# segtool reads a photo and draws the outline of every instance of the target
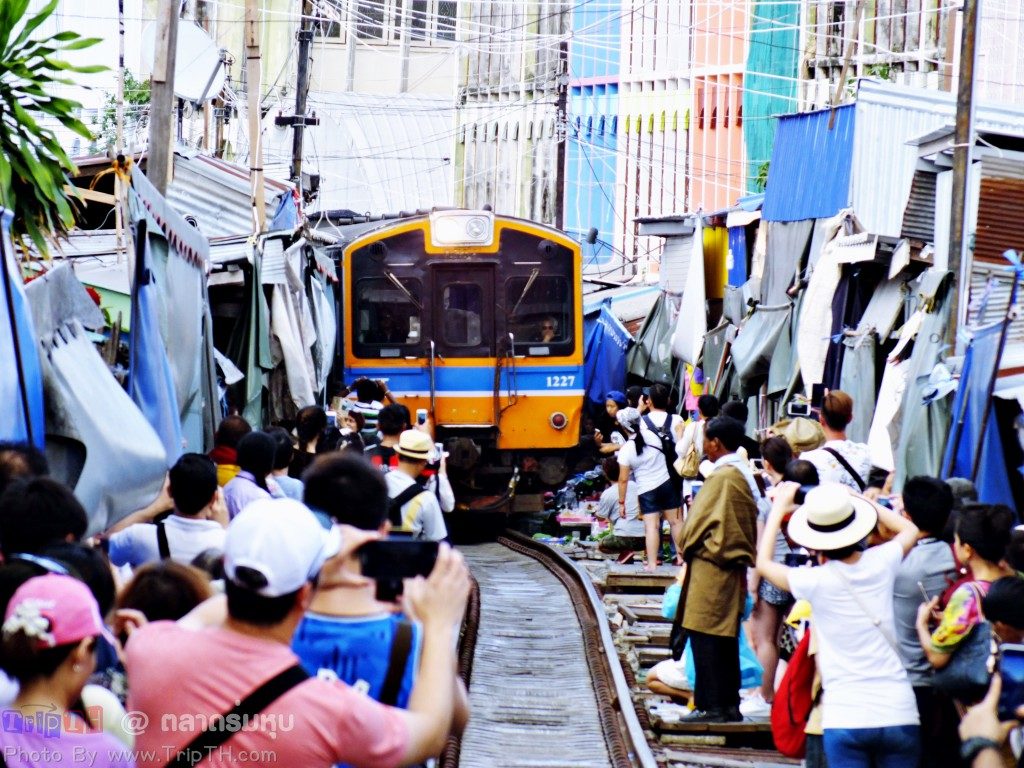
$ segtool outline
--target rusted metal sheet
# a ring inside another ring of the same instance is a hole
[[[984,157],[982,161],[982,171],[974,256],[975,261],[1002,265],[1007,264],[1002,255],[1008,248],[1024,252],[1024,219],[1020,216],[1024,207],[1024,162],[1013,158]]]

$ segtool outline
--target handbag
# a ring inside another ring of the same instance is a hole
[[[980,700],[988,689],[994,661],[994,641],[991,624],[982,617],[982,621],[975,625],[970,632],[955,649],[946,666],[933,671],[932,679],[933,687],[960,701],[973,702]],[[981,601],[983,596],[980,589],[974,581],[967,585],[974,592],[980,612]]]
[[[676,462],[676,469],[679,475],[684,478],[694,478],[698,476],[699,470],[700,456],[696,448],[697,438],[697,431],[700,427],[700,422],[694,422],[689,425],[692,428],[690,444],[685,455]]]

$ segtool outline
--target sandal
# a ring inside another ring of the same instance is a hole
[[[623,565],[631,563],[635,557],[635,553],[631,551],[625,551],[619,555],[616,561],[619,564],[623,564]]]

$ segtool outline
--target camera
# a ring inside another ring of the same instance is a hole
[[[421,426],[427,423],[427,419],[428,413],[427,409],[421,408],[416,410],[416,423]]]
[[[789,552],[784,555],[784,564],[788,567],[801,567],[811,562],[811,556],[805,553]]]
[[[388,539],[369,542],[358,549],[358,554],[363,575],[374,580],[376,584],[376,599],[385,602],[393,602],[403,591],[403,580],[419,576],[426,576],[432,571],[437,558],[439,546],[438,542],[417,540],[405,537],[395,537]]]
[[[791,417],[809,417],[811,414],[811,405],[806,402],[790,401],[787,406],[787,414]]]

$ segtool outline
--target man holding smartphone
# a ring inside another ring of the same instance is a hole
[[[945,756],[955,752],[960,747],[956,734],[957,714],[952,700],[932,687],[932,668],[921,647],[916,630],[917,606],[941,594],[955,578],[956,567],[950,546],[940,539],[953,505],[953,495],[948,485],[936,478],[922,476],[908,479],[902,493],[904,512],[919,530],[916,543],[898,567],[894,588],[894,615],[899,654],[912,685],[920,716],[921,766],[941,765]]]

